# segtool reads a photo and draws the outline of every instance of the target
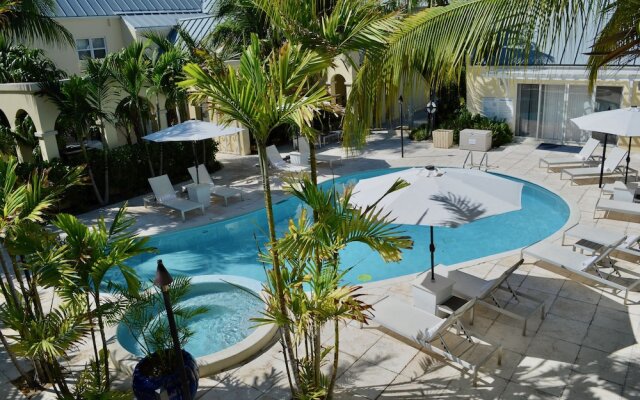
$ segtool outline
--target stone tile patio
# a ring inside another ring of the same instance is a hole
[[[625,306],[620,296],[594,286],[557,268],[528,260],[509,280],[513,287],[545,301],[548,314],[542,322],[536,315],[531,318],[526,336],[522,336],[520,323],[478,306],[471,331],[482,343],[461,358],[471,363],[480,359],[497,343],[505,346],[504,358],[501,367],[493,359],[482,369],[478,387],[472,387],[470,377],[457,367],[373,326],[362,328],[351,324],[341,327],[341,361],[336,399],[361,398],[365,399],[480,398],[531,398],[605,399],[640,398],[640,346],[637,340],[640,334],[640,292],[630,294],[631,304]],[[538,167],[538,159],[551,153],[536,149],[538,142],[526,140],[490,152],[489,163],[492,171],[505,173],[540,184],[560,194],[572,207],[572,222],[584,222],[630,234],[640,234],[640,220],[622,215],[613,215],[605,219],[593,220],[593,208],[600,194],[596,184],[572,185],[555,173],[548,174]],[[195,214],[182,223],[179,217],[154,208],[144,209],[141,197],[130,200],[130,211],[137,216],[139,233],[147,234],[189,227],[224,219],[262,207],[262,196],[256,158],[219,155],[224,167],[217,175],[217,182],[241,188],[247,193],[243,202],[231,202],[227,208],[218,203],[209,208],[205,216]],[[212,377],[201,378],[199,399],[285,399],[289,394],[281,347],[275,344],[248,362]],[[346,160],[332,170],[321,167],[323,180],[361,170],[406,166],[461,166],[467,153],[456,149],[433,149],[430,143],[405,142],[405,159],[400,158],[400,141],[397,135],[377,135],[371,139],[361,157]],[[519,259],[519,254],[506,254],[499,257],[455,266],[483,278],[496,277]],[[365,285],[364,290],[372,301],[390,293],[410,299],[410,285],[414,275]],[[280,180],[275,176],[275,195],[278,200],[283,196]],[[341,154],[341,148],[321,148],[329,154]],[[83,216],[86,221],[96,220],[96,212]],[[98,211],[110,216],[116,207]],[[640,159],[633,155],[632,165],[638,168]],[[546,240],[559,241],[561,235],[557,234]],[[525,303],[516,306],[525,309],[534,305]],[[457,340],[453,332],[448,339]]]

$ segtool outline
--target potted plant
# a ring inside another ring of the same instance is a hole
[[[157,399],[158,393],[165,392],[169,399],[177,400],[182,399],[180,361],[175,350],[170,331],[162,293],[160,288],[154,286],[139,294],[133,294],[118,290],[128,303],[121,321],[137,342],[141,351],[144,356],[134,368],[132,387],[135,397],[140,400]],[[187,326],[188,320],[207,312],[207,307],[182,306],[180,302],[189,293],[190,285],[190,279],[185,277],[177,277],[168,287],[168,293],[175,318],[180,347],[182,350],[194,332]],[[183,357],[188,385],[193,399],[197,390],[199,375],[195,358],[186,351],[181,350]]]

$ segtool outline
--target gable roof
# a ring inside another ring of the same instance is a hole
[[[203,6],[203,0],[55,0],[57,4],[57,9],[54,17],[76,17],[107,16],[141,14],[194,13],[201,13]]]

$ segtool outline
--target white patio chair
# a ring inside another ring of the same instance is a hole
[[[546,163],[547,172],[549,172],[551,168],[569,165],[577,165],[584,166],[595,163],[596,161],[593,154],[599,144],[598,140],[591,138],[584,145],[579,153],[568,155],[565,157],[547,157],[539,159],[539,167]]]
[[[271,166],[279,170],[287,172],[301,172],[305,171],[309,168],[305,166],[293,165],[286,162],[284,160],[275,146],[276,145],[271,145],[266,148],[268,161]]]
[[[205,184],[210,186],[211,195],[214,196],[223,198],[226,206],[228,205],[228,199],[236,196],[243,200],[243,193],[241,190],[224,186],[215,185],[209,173],[204,164],[200,164],[198,167],[198,172],[197,176],[195,167],[189,167],[188,171],[194,183],[198,182],[201,184]]]
[[[415,343],[420,347],[439,355],[457,364],[471,373],[474,386],[476,386],[478,370],[484,364],[497,352],[499,366],[502,361],[502,346],[497,346],[475,365],[459,358],[478,344],[464,328],[460,320],[463,314],[474,307],[475,300],[471,300],[455,311],[447,318],[441,318],[392,296],[388,296],[373,305],[374,309],[374,322],[394,333]],[[462,334],[464,339],[452,347],[445,340],[445,335],[453,325]],[[460,347],[468,343],[472,343],[456,355]],[[431,344],[435,341],[440,341],[442,349]]]
[[[156,177],[150,178],[148,180],[158,204],[163,206],[181,212],[182,220],[185,221],[185,212],[200,209],[204,215],[205,212],[203,204],[178,197],[167,175],[164,175]]]
[[[460,270],[443,269],[442,274],[455,281],[453,288],[453,295],[467,300],[476,299],[476,303],[480,304],[506,316],[523,322],[523,326],[522,335],[526,336],[527,323],[528,319],[539,311],[542,320],[545,316],[545,302],[538,299],[515,290],[507,280],[525,261],[521,259],[498,277],[490,280],[486,280],[475,276]],[[531,301],[536,304],[532,311],[524,315],[506,309],[509,301],[514,300],[521,304],[523,298]],[[501,300],[497,295],[498,290],[509,294],[509,298],[505,300]],[[473,324],[473,317],[470,323]]]
[[[333,163],[334,162],[342,162],[342,156],[331,155],[318,153],[316,151],[316,161],[319,163],[328,163],[331,168]],[[306,138],[300,137],[298,140],[299,151],[301,155],[305,160],[309,158],[310,154],[310,149],[309,144]]]
[[[575,252],[566,247],[544,243],[537,243],[522,250],[522,254],[546,262],[550,264],[564,269],[574,274],[598,283],[614,290],[614,292],[624,292],[624,304],[627,304],[629,292],[637,287],[640,283],[640,275],[633,271],[616,266],[614,262],[608,259],[609,254],[626,239],[626,237],[610,246],[603,247],[599,254],[591,256]],[[624,272],[636,277],[631,284],[626,286],[609,280],[610,276],[616,272],[620,276],[620,272]],[[613,272],[606,274],[602,271],[599,263],[606,261],[606,267],[612,267]],[[593,270],[595,274],[589,273],[588,270]]]
[[[604,170],[601,169],[601,165],[591,167],[562,169],[560,178],[563,179],[565,174],[569,176],[572,183],[574,183],[576,179],[585,178],[589,178],[599,176],[602,171],[604,177],[617,176],[623,176],[624,170],[621,165],[625,158],[627,153],[626,151],[617,147],[611,151],[609,156],[606,159],[604,163]],[[638,172],[636,170],[628,169],[634,173],[637,179]]]

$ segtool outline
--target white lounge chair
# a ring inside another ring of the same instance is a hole
[[[635,202],[616,200],[612,199],[600,198],[597,202],[594,211],[594,219],[598,219],[597,214],[598,211],[603,211],[605,218],[609,212],[615,212],[625,214],[636,215],[640,215],[640,203],[633,203]]]
[[[167,175],[163,175],[157,177],[149,178],[148,180],[158,204],[180,212],[184,222],[185,218],[185,212],[200,209],[204,215],[204,205],[200,203],[177,197],[176,193]]]
[[[293,165],[286,162],[284,160],[275,146],[276,145],[271,145],[266,148],[267,154],[268,159],[271,166],[279,170],[287,172],[294,172],[294,173],[306,171],[309,167],[297,165]]]
[[[593,154],[599,144],[598,140],[590,138],[578,154],[572,154],[565,157],[547,157],[539,159],[539,167],[546,163],[547,172],[549,172],[551,168],[572,165],[587,166],[585,165],[596,163],[596,161]]]
[[[324,162],[325,163],[329,163],[329,166],[332,167],[333,162],[341,162],[342,158],[341,156],[322,154],[316,152],[316,159],[318,163]],[[310,149],[309,144],[306,138],[300,137],[298,140],[298,145],[301,156],[305,160],[309,158],[310,154]]]
[[[539,311],[542,320],[545,316],[545,303],[533,297],[519,292],[512,287],[508,281],[508,279],[522,264],[525,260],[521,259],[497,278],[490,280],[486,280],[475,276],[460,270],[456,270],[444,269],[442,274],[455,281],[453,288],[453,295],[467,300],[476,299],[477,304],[480,304],[504,315],[523,322],[523,329],[522,334],[526,336],[527,323],[528,319]],[[537,304],[532,311],[525,315],[515,313],[506,309],[508,304],[512,299],[521,304],[521,299],[527,299]],[[508,300],[501,300],[496,296],[499,290],[509,294]],[[471,322],[473,325],[473,318]]]
[[[189,167],[188,171],[194,183],[198,182],[201,184],[205,184],[210,186],[211,195],[223,198],[226,206],[228,205],[228,199],[236,196],[243,200],[243,193],[241,190],[224,186],[215,185],[204,164],[200,164],[198,167],[198,172],[197,176],[195,167]]]
[[[470,371],[475,387],[477,380],[478,369],[488,361],[494,354],[498,354],[498,365],[501,365],[502,357],[502,346],[497,346],[477,364],[473,365],[461,359],[461,355],[471,349],[476,343],[463,327],[460,319],[465,312],[473,308],[476,300],[471,300],[451,314],[448,318],[444,319],[416,307],[393,296],[388,296],[374,304],[374,322],[398,335],[411,341],[431,352],[439,355],[457,364]],[[464,335],[464,339],[451,348],[445,340],[445,335],[453,325]],[[452,353],[467,342],[473,345],[462,350],[458,356]],[[435,341],[440,341],[442,349],[430,344]]]
[[[569,168],[561,170],[561,178],[562,180],[565,174],[569,176],[572,183],[577,179],[584,178],[591,178],[600,175],[601,171],[605,177],[614,176],[624,176],[624,170],[621,165],[626,156],[627,152],[619,147],[615,147],[610,153],[609,157],[607,157],[604,163],[604,170],[601,169],[601,165],[591,167],[577,168]],[[629,170],[634,172],[637,179],[637,171],[631,169]]]
[[[640,257],[640,235],[632,235],[626,236],[623,234],[611,231],[595,226],[583,224],[577,224],[566,230],[563,234],[562,244],[566,246],[566,238],[572,238],[576,240],[572,245],[574,251],[579,250],[583,252],[587,251],[591,254],[595,254],[601,251],[602,247],[610,247],[622,240],[621,244],[615,247],[614,251],[619,252],[635,257]]]
[[[614,272],[624,272],[637,277],[640,277],[636,272],[616,266],[612,261],[608,260],[609,254],[626,239],[626,237],[621,240],[608,247],[603,247],[599,254],[591,256],[575,252],[566,247],[544,243],[537,243],[522,250],[523,255],[529,256],[567,270],[576,275],[583,277],[607,287],[611,288],[616,292],[624,292],[624,303],[627,304],[629,291],[640,285],[640,279],[634,278],[633,282],[627,286],[614,282],[608,279]],[[607,267],[613,267],[613,272],[607,275],[601,271],[599,264],[607,259]],[[593,270],[595,274],[589,273],[588,270]]]

